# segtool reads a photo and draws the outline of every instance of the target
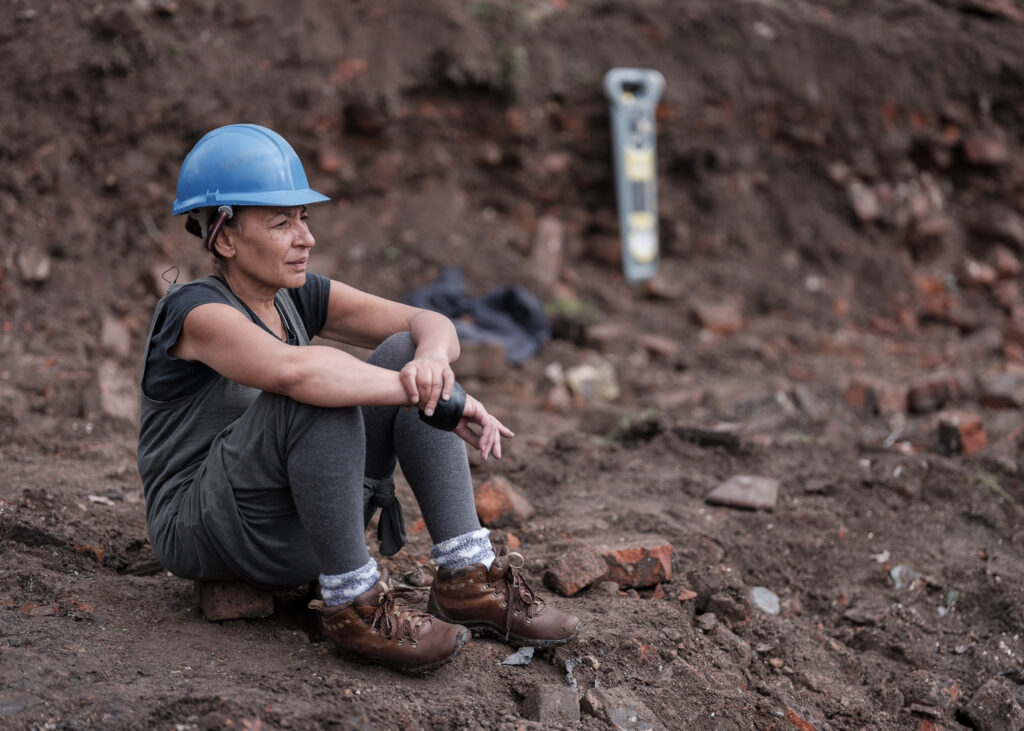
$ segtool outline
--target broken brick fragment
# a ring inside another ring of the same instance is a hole
[[[670,543],[658,537],[648,535],[619,545],[599,547],[597,549],[603,557],[608,568],[607,578],[618,583],[621,588],[646,588],[671,580],[672,572],[671,564],[674,550]]]
[[[477,513],[482,524],[490,528],[518,525],[530,519],[536,511],[526,498],[507,480],[498,475],[478,486],[474,495]]]
[[[940,444],[949,454],[956,454],[960,453],[970,456],[984,450],[988,445],[987,437],[981,417],[975,414],[960,412],[948,412],[940,415],[938,431]]]
[[[565,596],[573,596],[589,586],[603,579],[608,571],[608,567],[601,553],[583,541],[577,541],[558,557],[546,571],[543,577],[544,584],[553,590]]]
[[[851,406],[864,409],[880,415],[886,415],[907,412],[907,392],[904,387],[871,378],[857,377],[850,382],[844,394],[844,402]]]
[[[947,372],[928,375],[914,382],[910,387],[907,393],[908,407],[910,411],[918,413],[925,413],[938,410],[950,403],[966,395],[972,388],[971,379],[965,374]]]

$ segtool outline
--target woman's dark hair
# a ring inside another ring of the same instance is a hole
[[[214,206],[197,209],[188,213],[185,224],[186,230],[199,238],[203,243],[204,248],[207,248],[206,239],[211,227],[215,225],[219,214],[219,208]],[[239,226],[237,214],[241,207],[234,207],[235,214],[224,221],[222,225],[237,230]],[[217,260],[222,258],[211,241],[209,250]]]

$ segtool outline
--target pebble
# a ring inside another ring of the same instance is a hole
[[[753,605],[765,613],[771,615],[778,615],[780,611],[780,606],[779,597],[769,589],[762,587],[754,587],[750,592],[750,599]]]
[[[889,572],[895,588],[899,590],[910,587],[916,579],[920,578],[921,574],[904,565],[896,565]]]

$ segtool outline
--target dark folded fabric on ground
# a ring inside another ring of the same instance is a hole
[[[407,295],[404,302],[414,306],[439,312],[451,318],[462,341],[496,341],[502,344],[509,362],[517,365],[533,357],[550,337],[549,323],[542,304],[538,298],[526,289],[517,285],[501,286],[481,297],[472,297],[466,294],[464,278],[459,269],[444,269],[434,282]]]

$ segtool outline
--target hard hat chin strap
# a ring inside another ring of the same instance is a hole
[[[208,251],[213,252],[213,247],[226,221],[234,216],[231,206],[223,205],[218,208],[218,215],[215,221],[209,230],[203,245]]]

